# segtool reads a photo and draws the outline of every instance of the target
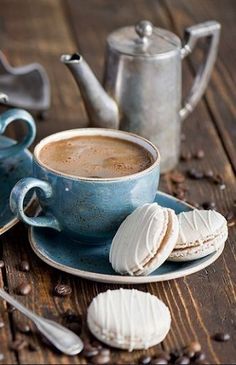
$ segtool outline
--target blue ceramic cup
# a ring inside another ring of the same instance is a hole
[[[34,139],[36,134],[36,130],[35,123],[32,117],[27,111],[20,109],[11,109],[7,111],[0,115],[0,135],[4,133],[8,125],[13,122],[16,124],[16,122],[22,121],[26,123],[27,125],[28,130],[26,135],[21,142],[19,142],[8,147],[0,148],[0,159],[4,159],[5,158],[10,157],[18,153],[22,150],[30,146]]]
[[[153,202],[155,197],[159,180],[159,174],[160,156],[157,148],[149,141],[136,135],[126,132],[116,130],[90,128],[71,130],[57,133],[43,139],[35,148],[33,162],[33,177],[24,178],[17,183],[11,192],[10,205],[13,212],[24,222],[35,227],[48,227],[62,232],[74,239],[84,243],[100,243],[112,238],[119,226],[126,216],[139,206]],[[41,149],[50,142],[85,135],[99,135],[127,140],[138,144],[150,152],[154,160],[153,164],[147,169],[132,175],[113,178],[88,178],[68,175],[54,170],[40,161],[39,157]],[[23,207],[26,194],[32,189],[36,190],[37,196],[42,209],[42,214],[37,217],[29,217],[25,215]]]

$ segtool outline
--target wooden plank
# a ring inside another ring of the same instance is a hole
[[[144,288],[156,294],[170,305],[173,316],[172,330],[164,344],[168,348],[181,345],[193,338],[197,338],[202,342],[204,349],[208,355],[208,360],[215,363],[226,362],[232,363],[235,356],[234,339],[223,348],[219,350],[219,345],[211,341],[210,336],[217,330],[225,330],[231,332],[233,337],[234,332],[231,319],[233,314],[233,298],[235,294],[232,285],[234,278],[233,268],[234,264],[235,251],[232,234],[222,258],[209,268],[185,279],[167,283],[148,285]],[[175,31],[173,22],[162,2],[149,1],[129,2],[119,2],[119,6],[111,1],[85,1],[81,0],[77,3],[72,1],[68,2],[71,12],[72,23],[77,39],[78,47],[84,56],[101,78],[105,39],[109,31],[118,27],[129,24],[135,24],[138,19],[145,18],[150,19],[154,24]],[[233,172],[214,126],[214,122],[209,114],[205,104],[201,102],[184,127],[187,139],[184,147],[196,151],[200,146],[206,151],[206,158],[200,162],[195,161],[191,162],[191,167],[198,166],[204,170],[209,169],[224,175],[227,187],[226,191],[221,191],[208,183],[198,182],[189,182],[189,200],[202,202],[210,199],[216,201],[218,210],[225,212],[229,209],[235,194],[235,182]],[[193,77],[190,69],[185,62],[184,67],[184,75],[185,91],[190,85]],[[165,178],[167,185],[162,183],[162,187],[168,188],[170,184],[168,175]],[[184,163],[179,169],[185,170],[188,166]],[[171,11],[175,14],[174,6]],[[107,15],[112,13],[112,22],[111,17]],[[127,361],[131,358],[127,355]]]
[[[236,123],[235,125],[236,113],[235,102],[236,96],[235,83],[236,77],[235,68],[236,50],[234,46],[235,28],[235,22],[236,4],[234,0],[228,0],[225,2],[218,0],[213,1],[207,0],[194,1],[190,2],[183,0],[168,0],[166,4],[172,17],[173,25],[177,34],[182,35],[184,28],[193,24],[213,19],[221,23],[222,27],[218,58],[215,66],[212,75],[205,97],[206,104],[212,116],[220,138],[233,166],[235,174],[236,172],[236,155],[235,151],[236,139]],[[196,70],[203,53],[196,50],[190,58],[192,66]]]

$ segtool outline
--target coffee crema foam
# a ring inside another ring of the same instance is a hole
[[[126,176],[137,173],[146,169],[154,163],[154,157],[145,148],[135,143],[121,139],[107,136],[77,136],[71,138],[50,142],[41,149],[39,153],[39,160],[50,169],[65,174],[79,177],[98,178],[110,178]]]

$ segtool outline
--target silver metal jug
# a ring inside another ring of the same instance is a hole
[[[90,126],[116,128],[136,133],[147,138],[160,148],[161,155],[161,171],[165,172],[173,168],[178,161],[180,149],[180,140],[181,122],[190,114],[205,91],[216,57],[220,33],[220,24],[214,21],[210,21],[190,27],[185,30],[185,37],[183,42],[174,34],[166,30],[154,27],[149,21],[142,20],[135,27],[131,26],[122,28],[115,31],[108,36],[104,80],[104,87],[102,87],[83,58],[79,54],[69,55],[64,55],[60,58],[68,67],[74,76],[81,92],[90,121]],[[204,62],[200,65],[192,87],[189,94],[182,107],[182,70],[181,60],[191,53],[196,44],[198,39],[206,36],[208,43],[208,52]]]

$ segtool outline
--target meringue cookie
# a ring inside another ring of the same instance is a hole
[[[168,260],[173,261],[189,261],[204,257],[220,249],[225,242],[228,236],[228,231],[226,219],[219,213],[213,210],[198,210],[197,209],[187,212],[183,212],[178,215],[179,225],[179,237],[176,245]]]
[[[135,349],[146,349],[163,341],[170,329],[171,320],[170,311],[166,305],[154,295],[133,289],[121,289],[117,290],[109,290],[96,296],[91,303],[88,309],[87,316],[87,320],[88,326],[93,335],[103,342],[111,346],[124,349],[131,351]]]
[[[151,204],[146,204],[138,208],[123,221],[116,234],[111,244],[109,259],[112,266],[115,271],[121,274],[136,275],[147,275],[157,269],[168,257],[174,248],[179,235],[179,225],[177,217],[172,209],[167,208],[163,208],[156,203]]]

